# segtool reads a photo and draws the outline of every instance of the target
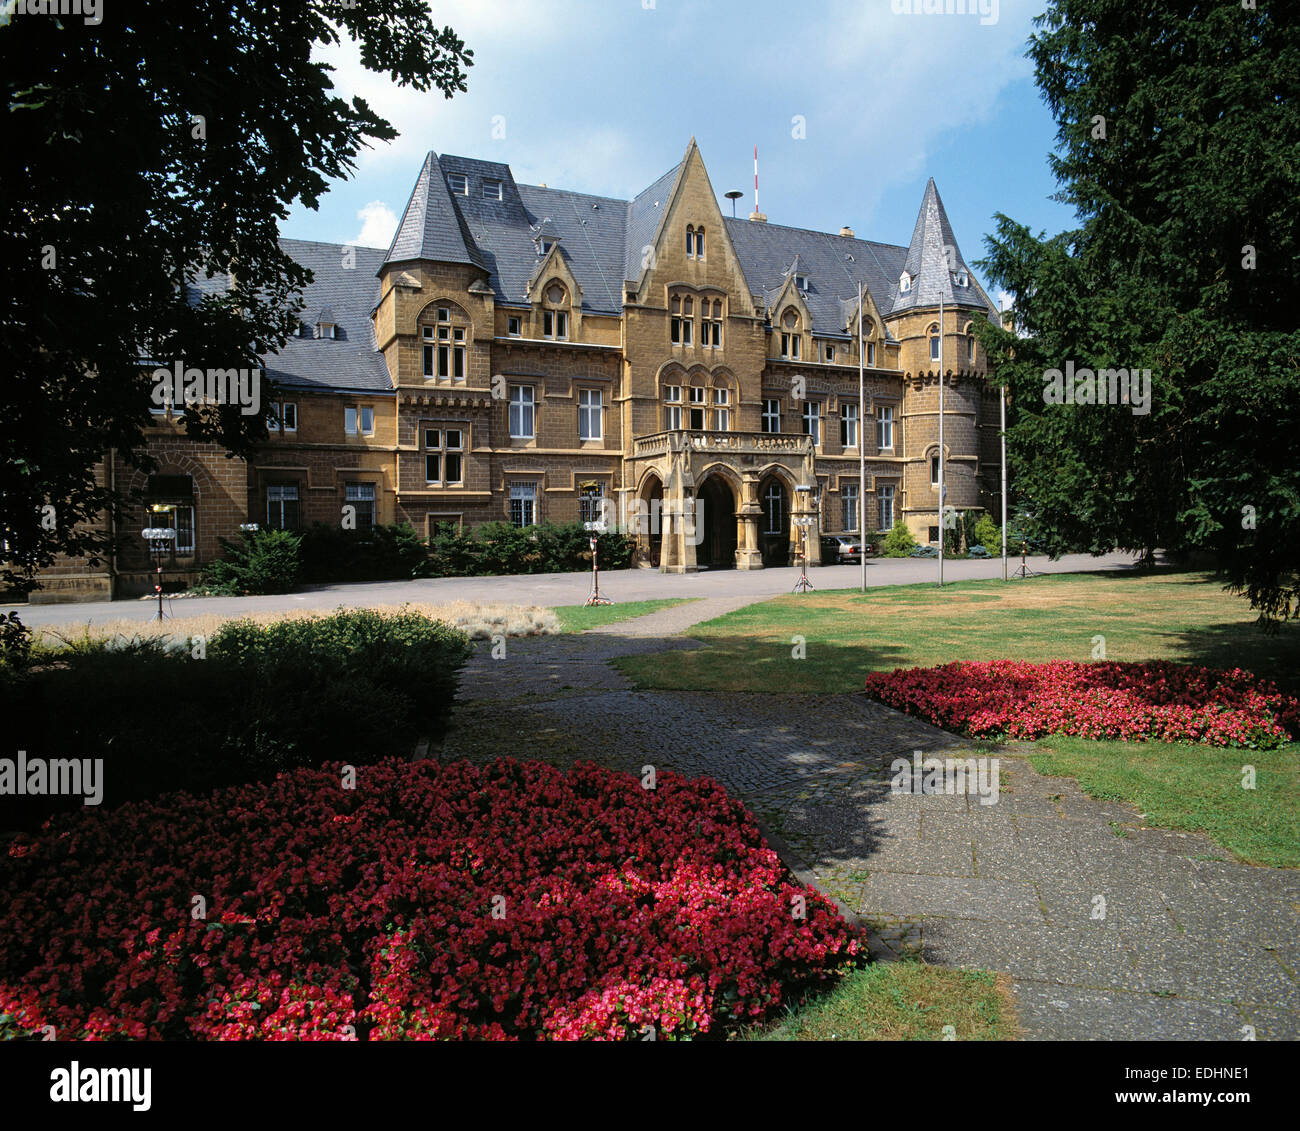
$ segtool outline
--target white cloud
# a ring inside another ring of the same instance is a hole
[[[358,211],[357,218],[363,221],[361,231],[350,243],[363,247],[388,248],[396,231],[398,218],[394,212],[385,202],[376,200],[368,203]]]

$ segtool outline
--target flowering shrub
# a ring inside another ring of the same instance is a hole
[[[566,774],[542,763],[505,759],[491,764],[386,761],[360,769],[355,789],[341,789],[339,768],[297,769],[267,783],[223,790],[201,799],[183,793],[99,813],[55,817],[38,837],[18,836],[0,866],[0,886],[14,895],[0,913],[0,1038],[54,1026],[59,1039],[628,1038],[654,1027],[659,1037],[690,1037],[763,1016],[802,988],[829,979],[858,961],[859,939],[815,890],[793,883],[743,807],[715,782],[661,773],[652,792],[633,778],[584,764]]]
[[[1123,662],[957,662],[933,668],[869,674],[865,682],[868,696],[948,729],[976,737],[1004,736],[1031,740],[1053,732],[1099,739],[1186,741],[1222,746],[1272,748],[1300,734],[1300,700],[1280,694],[1274,685],[1242,670],[1223,671],[1163,661]]]

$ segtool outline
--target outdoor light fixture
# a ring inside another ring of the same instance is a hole
[[[239,526],[240,531],[244,533],[255,533],[259,531],[260,527],[258,523],[246,523]]]
[[[176,531],[170,526],[151,526],[142,530],[142,536],[148,544],[155,557],[156,568],[155,589],[158,601],[158,610],[153,619],[164,620],[162,576],[163,571],[162,557],[170,545],[174,545],[176,538]],[[174,506],[166,504],[154,504],[149,508],[151,515],[155,517],[155,521],[174,512]]]

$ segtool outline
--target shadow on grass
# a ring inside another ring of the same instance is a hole
[[[1173,658],[1185,663],[1223,669],[1242,668],[1258,676],[1273,680],[1283,691],[1300,692],[1300,626],[1284,623],[1274,632],[1268,632],[1256,625],[1227,622],[1161,634]]]

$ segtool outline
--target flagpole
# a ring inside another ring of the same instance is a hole
[[[1000,391],[1001,441],[1001,507],[1002,543],[1002,577],[1004,581],[1008,580],[1007,547],[1007,466],[1006,443],[1006,389],[1004,385]]]
[[[858,288],[859,310],[859,410],[858,433],[857,437],[860,460],[860,475],[858,505],[859,514],[861,589],[865,594],[866,586],[866,555],[865,522],[866,508],[865,413],[865,335],[863,301],[863,287],[860,281]]]
[[[945,544],[945,493],[944,412],[944,376],[943,372],[944,308],[941,289],[939,305],[939,395],[938,462],[939,474],[938,478],[939,534],[938,584],[943,587],[944,548]]]

